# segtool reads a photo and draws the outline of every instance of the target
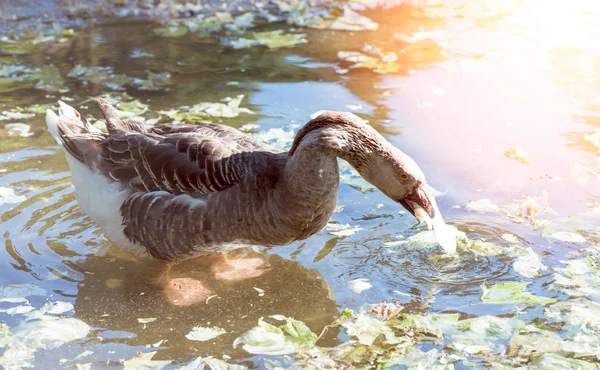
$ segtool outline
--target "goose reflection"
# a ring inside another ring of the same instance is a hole
[[[256,325],[259,318],[280,314],[304,321],[313,331],[318,333],[337,316],[338,312],[329,287],[318,271],[303,267],[300,263],[284,259],[276,255],[270,255],[244,249],[227,256],[228,262],[245,261],[262,262],[260,275],[244,280],[224,279],[215,268],[215,261],[203,258],[186,261],[172,266],[166,289],[156,289],[148,284],[147,269],[155,269],[160,262],[129,257],[112,247],[108,256],[92,256],[74,267],[86,276],[80,284],[75,304],[75,317],[100,330],[98,334],[105,341],[123,341],[132,346],[159,344],[161,355],[186,361],[201,355],[221,356],[225,354],[235,359],[248,357],[244,350],[231,348],[234,339]],[[222,328],[228,333],[206,342],[191,341],[185,337],[195,326]]]

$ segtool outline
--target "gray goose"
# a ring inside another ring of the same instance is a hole
[[[59,115],[48,109],[46,120],[50,132],[66,154],[80,206],[103,230],[107,236],[126,249],[168,261],[177,261],[205,254],[218,253],[247,245],[280,246],[310,237],[324,228],[335,209],[339,183],[338,157],[345,160],[357,170],[360,175],[390,198],[398,202],[417,218],[434,217],[435,209],[423,188],[426,182],[423,173],[411,158],[392,145],[375,130],[354,114],[343,112],[326,112],[311,120],[298,132],[290,150],[286,152],[260,142],[233,128],[218,124],[185,125],[173,124],[146,126],[120,120],[114,108],[105,100],[98,100],[109,133],[104,133],[87,122],[80,113],[63,102],[59,102]]]

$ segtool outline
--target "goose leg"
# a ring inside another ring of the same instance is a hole
[[[155,289],[160,290],[164,290],[168,286],[169,280],[169,274],[172,267],[175,264],[172,262],[161,261],[156,278],[150,282],[150,286]]]
[[[245,258],[229,259],[227,252],[216,256],[215,261],[210,268],[215,279],[233,281],[240,281],[258,277],[271,269],[269,268],[260,268],[265,265],[265,261],[260,258]]]

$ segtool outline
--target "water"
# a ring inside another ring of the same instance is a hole
[[[48,301],[67,301],[75,307],[64,315],[82,320],[92,328],[87,337],[51,350],[37,350],[34,362],[39,368],[73,367],[73,358],[87,349],[94,353],[77,362],[93,362],[95,367],[120,368],[120,360],[133,357],[139,352],[158,351],[156,358],[183,364],[199,356],[231,356],[229,362],[259,367],[265,366],[263,358],[232,347],[233,340],[256,325],[257,319],[279,313],[303,321],[317,334],[346,308],[355,309],[386,300],[405,305],[408,312],[423,314],[450,312],[466,317],[515,315],[514,305],[484,304],[480,285],[527,280],[529,293],[564,300],[569,296],[547,289],[555,280],[554,267],[564,267],[564,260],[600,255],[598,220],[589,210],[600,201],[600,156],[591,136],[600,129],[600,54],[597,42],[600,31],[600,14],[592,2],[530,1],[474,2],[452,7],[429,2],[364,12],[381,26],[377,32],[340,32],[306,29],[308,43],[288,49],[251,48],[234,51],[221,45],[220,34],[191,33],[177,39],[153,36],[154,23],[121,21],[81,31],[74,39],[18,57],[1,57],[0,62],[37,67],[53,64],[64,78],[74,66],[111,66],[115,73],[144,78],[147,71],[172,73],[168,91],[142,91],[127,86],[127,94],[149,105],[153,112],[245,94],[242,105],[258,113],[222,120],[235,127],[255,123],[258,134],[268,137],[271,129],[297,130],[317,109],[354,110],[390,140],[416,160],[434,188],[445,194],[437,199],[443,217],[473,240],[481,239],[508,249],[504,234],[515,234],[522,246],[532,247],[547,268],[536,277],[524,277],[514,270],[515,255],[478,253],[462,248],[456,257],[443,257],[438,249],[397,243],[425,229],[397,204],[364,184],[346,169],[339,196],[340,211],[334,214],[332,222],[361,228],[350,236],[334,236],[327,229],[305,241],[282,247],[239,251],[240,256],[263,258],[270,271],[250,280],[224,283],[213,278],[204,259],[191,260],[174,266],[171,277],[184,282],[201,281],[213,297],[206,302],[187,306],[170,304],[164,293],[148,287],[148,276],[158,269],[158,263],[126,254],[104,238],[102,232],[78,209],[65,158],[46,131],[42,115],[0,121],[0,186],[13,188],[17,198],[0,206],[0,230],[5,248],[0,251],[1,284],[34,284],[46,293],[29,297],[30,305],[38,309]],[[68,78],[65,93],[35,89],[30,81],[1,86],[0,102],[3,111],[35,104],[52,104],[63,96],[83,112],[98,115],[98,109],[85,100],[111,89]],[[524,216],[543,208],[521,207],[526,197],[542,197],[546,191],[551,210],[536,215],[533,220],[575,217],[589,221],[592,227],[573,231],[586,239],[573,244],[548,238]],[[360,50],[367,42],[397,54],[401,72],[383,75],[355,68],[342,75],[335,70],[349,64],[338,60],[336,52]],[[227,334],[206,342],[192,342],[184,336],[195,326],[224,328]],[[32,137],[8,136],[3,124],[19,122],[31,125]],[[486,198],[501,208],[499,212],[469,212],[466,204]],[[503,156],[505,150],[520,146],[532,156],[530,165]],[[332,347],[349,338],[332,330],[319,344]],[[365,278],[373,287],[358,293],[352,290],[349,281]],[[14,328],[24,316],[0,313],[0,320]],[[130,59],[134,48],[154,55],[150,58]],[[543,316],[540,309],[527,311],[530,317]],[[2,308],[15,307],[14,303],[1,302]],[[157,318],[142,325],[139,318]]]

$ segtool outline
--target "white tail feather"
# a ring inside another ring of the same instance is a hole
[[[62,143],[58,129],[60,119],[52,110],[48,109],[46,113],[46,123],[51,134],[57,143],[62,146]]]

